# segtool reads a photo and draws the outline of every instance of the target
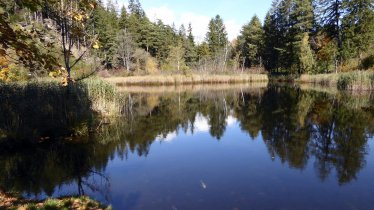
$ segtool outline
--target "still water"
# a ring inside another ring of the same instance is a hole
[[[374,97],[368,93],[353,93],[325,92],[289,87],[268,86],[270,87],[218,89],[193,91],[165,91],[128,93],[128,106],[124,108],[124,117],[105,119],[96,128],[96,132],[76,140],[66,140],[0,153],[0,189],[21,192],[29,198],[43,198],[51,196],[86,194],[116,209],[132,210],[141,209],[169,209],[173,210],[194,209],[236,210],[247,209],[374,209],[374,140]]]

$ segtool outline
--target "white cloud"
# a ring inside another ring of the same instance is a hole
[[[236,39],[239,34],[242,27],[242,26],[235,21],[233,20],[227,20],[229,21],[225,21],[226,31],[227,29],[228,35],[228,39],[232,41],[232,40]]]
[[[189,23],[191,23],[194,36],[195,36],[197,42],[201,42],[204,41],[206,33],[207,33],[208,25],[211,18],[207,16],[195,14],[191,12],[188,12],[180,14],[179,20],[180,24],[185,24],[183,25],[188,26]]]
[[[230,115],[230,116],[227,117],[226,122],[228,127],[229,127],[237,123],[237,119]]]
[[[165,24],[172,25],[173,23],[176,19],[176,14],[170,9],[165,5],[165,6],[151,8],[146,10],[146,13],[148,17],[152,21],[154,22],[158,20],[162,20]]]
[[[177,133],[175,132],[170,132],[172,133],[167,134],[165,138],[163,135],[158,135],[155,140],[161,142],[172,142],[177,137]]]
[[[177,13],[171,9],[167,5],[163,5],[163,6],[146,9],[146,13],[152,22],[153,21],[162,20],[166,24],[171,25],[174,23],[177,28],[178,29],[181,24],[184,24],[186,28],[190,22],[192,25],[193,33],[195,37],[197,42],[202,42],[204,39],[207,32],[209,22],[211,17],[203,15],[196,14],[192,12]],[[234,40],[239,33],[241,26],[233,20],[228,20],[230,21],[225,21],[226,28],[228,32],[228,36],[229,40]]]
[[[195,132],[209,132],[210,128],[210,126],[208,122],[208,119],[202,115],[201,114],[197,114],[195,118],[194,126],[195,128]]]

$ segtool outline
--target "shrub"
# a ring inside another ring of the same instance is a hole
[[[361,65],[362,69],[368,70],[369,69],[373,68],[374,66],[374,55],[371,55],[367,57],[362,60]]]

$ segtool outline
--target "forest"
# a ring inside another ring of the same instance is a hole
[[[5,0],[0,2],[0,80],[7,82],[25,80],[43,77],[62,77],[66,81],[83,79],[105,69],[105,74],[125,76],[132,75],[146,75],[178,73],[182,74],[195,73],[219,73],[233,74],[237,72],[268,73],[272,75],[292,75],[346,72],[357,70],[368,70],[374,67],[374,53],[370,50],[374,45],[374,0],[274,0],[263,22],[256,16],[248,18],[249,22],[242,27],[240,34],[235,40],[229,40],[223,18],[219,14],[210,20],[204,41],[200,42],[195,41],[192,24],[178,26],[165,24],[160,20],[153,22],[148,18],[139,0],[129,0],[127,7],[120,7],[110,0],[105,3],[98,0]]]

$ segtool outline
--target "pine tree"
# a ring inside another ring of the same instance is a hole
[[[116,49],[115,45],[117,33],[119,29],[118,22],[117,14],[114,6],[110,0],[105,8],[102,4],[94,10],[93,30],[98,36],[99,41],[101,46],[98,56],[102,59],[105,64],[107,68],[111,68],[114,60],[114,56]]]
[[[362,54],[367,51],[370,45],[374,40],[374,0],[353,0],[349,1],[345,1],[345,8],[346,14],[343,19],[343,27],[342,25],[344,35],[343,40],[344,57],[358,57],[361,61],[362,57]]]
[[[108,68],[112,68],[114,59],[114,56],[116,52],[116,37],[119,30],[117,13],[114,4],[109,0],[107,3],[106,9],[102,10],[101,9],[100,18],[99,28],[101,28],[99,36],[99,39],[102,45],[101,51],[103,52],[102,56],[105,61],[106,67]]]
[[[219,70],[223,71],[226,67],[226,63],[228,55],[229,50],[228,47],[229,42],[228,41],[226,29],[222,19],[218,14],[215,18],[211,19],[211,20],[208,27],[208,31],[206,36],[206,40],[210,49],[211,56],[213,62],[213,66],[211,68],[215,70]]]
[[[126,29],[128,26],[128,14],[125,6],[124,5],[121,9],[121,12],[119,20],[119,25],[120,29]]]
[[[160,19],[156,24],[154,28],[154,40],[152,48],[156,49],[155,50],[155,54],[152,56],[155,56],[161,64],[165,62],[168,56],[170,50],[169,46],[177,44],[176,39],[177,35],[173,32],[173,30],[170,25],[165,25]]]
[[[131,14],[132,14],[138,17],[139,18],[143,18],[145,17],[145,13],[142,7],[140,2],[138,1],[140,0],[129,0],[129,4],[128,8]]]
[[[274,51],[275,44],[273,41],[273,35],[276,29],[275,30],[275,25],[271,14],[268,12],[265,18],[264,25],[264,48],[262,52],[262,56],[264,60],[264,64],[265,68],[266,69],[270,72],[273,72],[274,69],[276,69],[276,65],[277,61]]]
[[[309,39],[309,34],[306,32],[305,32],[303,37],[299,46],[298,58],[299,68],[300,69],[299,73],[312,73],[315,71],[313,71],[315,67],[315,61],[313,52],[310,46]]]
[[[336,59],[336,64],[341,63],[341,59],[342,59],[341,55],[343,50],[342,29],[341,20],[342,22],[342,17],[344,13],[343,0],[321,0],[319,5],[319,9],[322,13],[318,15],[321,17],[319,18],[322,25],[330,37],[333,38],[336,43],[338,53],[335,55]]]
[[[294,73],[293,66],[295,62],[295,48],[293,44],[293,35],[290,30],[294,24],[291,18],[292,11],[294,4],[294,0],[281,0],[276,11],[276,21],[279,35],[278,44],[276,49],[279,53],[280,58],[279,61],[279,67],[286,73]]]
[[[210,20],[206,37],[206,40],[209,46],[210,50],[210,52],[214,55],[215,55],[222,52],[228,42],[227,34],[225,26],[222,19],[218,14],[216,17]]]
[[[283,26],[281,25],[280,16],[280,0],[273,0],[272,7],[266,15],[264,23],[264,47],[262,52],[262,56],[264,60],[264,65],[265,69],[272,73],[278,73],[280,70],[281,64],[280,66],[281,54],[282,50],[283,52],[282,46],[285,37],[282,33]]]
[[[190,43],[194,46],[195,46],[195,42],[192,30],[192,26],[190,22],[188,28],[188,37],[187,37]]]
[[[150,22],[148,18],[145,15],[145,13],[139,1],[137,0],[130,0],[128,8],[130,13],[127,20],[127,24],[129,32],[132,34],[133,39],[138,46],[139,47],[143,48],[146,52],[152,52],[154,55],[154,48],[152,48],[152,44],[154,41],[155,36],[152,36],[155,30],[154,28],[154,24]]]
[[[184,47],[186,51],[185,54],[185,58],[184,56],[187,65],[190,66],[194,65],[197,59],[197,52],[196,48],[192,31],[192,27],[190,23],[188,27],[188,34],[186,39],[184,42]]]
[[[242,62],[245,67],[252,67],[261,65],[262,61],[261,54],[261,52],[263,44],[264,32],[259,19],[257,16],[254,16],[250,22],[246,25],[244,25],[241,31],[241,34],[238,38],[238,46],[241,57]]]
[[[292,62],[295,64],[290,67],[296,68],[298,75],[306,71],[311,71],[312,63],[314,64],[314,61],[310,61],[313,59],[313,55],[309,41],[310,34],[312,30],[314,23],[314,14],[312,2],[311,0],[295,0],[295,1],[290,17],[292,25],[290,29],[290,38],[292,46],[293,52],[292,56],[293,58]],[[295,69],[291,69],[292,73],[295,73]]]
[[[179,29],[178,33],[179,37],[183,40],[187,39],[187,34],[184,24],[182,24]]]
[[[275,70],[277,71],[282,70],[283,73],[296,74],[305,71],[304,66],[310,66],[305,64],[306,60],[310,63],[308,59],[313,58],[313,52],[309,40],[305,41],[305,36],[309,38],[315,24],[314,17],[314,8],[311,0],[281,0],[279,1],[274,1],[272,10],[270,12],[266,17],[264,26],[265,36],[264,40],[265,44],[263,55],[265,59],[265,67],[271,71]]]

